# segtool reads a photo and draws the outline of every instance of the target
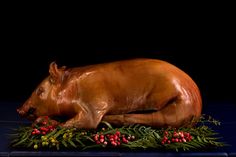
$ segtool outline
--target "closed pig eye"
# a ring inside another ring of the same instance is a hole
[[[44,88],[43,87],[39,87],[36,92],[36,93],[39,97],[44,91]]]

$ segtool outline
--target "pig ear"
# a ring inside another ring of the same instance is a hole
[[[66,67],[64,66],[58,69],[57,64],[54,62],[52,62],[49,67],[49,71],[50,75],[49,79],[52,84],[54,84],[61,83],[63,79],[64,73],[64,71]]]

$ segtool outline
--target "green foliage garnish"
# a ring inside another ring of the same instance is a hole
[[[223,142],[219,141],[218,133],[206,125],[208,122],[217,126],[221,123],[209,116],[202,116],[194,127],[172,128],[166,128],[158,129],[145,126],[137,124],[136,125],[124,126],[119,128],[115,128],[110,124],[106,122],[101,122],[100,126],[96,129],[87,129],[67,128],[63,128],[59,126],[55,126],[51,127],[47,123],[43,123],[47,126],[37,126],[33,128],[27,126],[18,128],[16,132],[12,136],[11,146],[15,148],[25,148],[38,150],[47,149],[75,149],[83,150],[99,148],[102,150],[106,150],[106,148],[122,148],[130,150],[138,150],[153,149],[158,150],[181,151],[190,151],[199,150],[218,147],[222,147],[228,145]]]

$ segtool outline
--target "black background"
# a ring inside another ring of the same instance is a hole
[[[110,11],[98,16],[96,12],[89,15],[89,11],[76,14],[63,15],[64,13],[55,12],[45,15],[41,15],[42,9],[36,14],[31,15],[31,11],[25,12],[22,10],[9,14],[11,11],[5,11],[3,15],[1,35],[0,60],[1,71],[0,76],[1,89],[0,92],[0,101],[17,102],[24,102],[35,88],[48,74],[48,66],[52,61],[56,61],[59,66],[63,66],[72,67],[118,60],[141,57],[154,58],[165,60],[175,65],[183,70],[193,78],[200,88],[204,101],[235,101],[234,97],[236,88],[235,65],[235,25],[232,18],[233,11],[227,8],[227,12],[218,9],[201,14],[198,9],[189,14],[190,9],[186,12],[179,14],[174,13],[164,16],[165,13],[160,14],[155,11],[145,14],[136,12],[128,15],[120,15],[121,11],[116,10],[116,15],[110,15]]]

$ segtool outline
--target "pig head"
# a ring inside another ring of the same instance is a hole
[[[38,117],[43,116],[50,116],[59,115],[59,109],[57,105],[57,101],[58,99],[57,97],[59,89],[61,86],[63,79],[63,78],[65,67],[58,69],[56,64],[54,62],[50,64],[49,70],[50,76],[49,76],[42,81],[37,88],[33,92],[31,96],[21,107],[17,109],[17,111],[21,117],[25,117],[29,119],[30,120],[34,120]]]

